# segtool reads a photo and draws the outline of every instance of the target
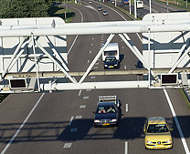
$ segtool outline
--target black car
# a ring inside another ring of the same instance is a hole
[[[102,11],[102,7],[100,5],[98,8],[98,11]]]
[[[117,126],[119,121],[120,116],[120,112],[119,108],[117,108],[114,102],[102,102],[98,103],[97,109],[95,113],[94,124],[95,128],[97,126],[108,126],[113,125]]]
[[[108,11],[107,10],[103,10],[102,14],[105,16],[108,15]]]
[[[104,68],[118,68],[119,66],[119,61],[114,57],[106,57],[104,63]]]

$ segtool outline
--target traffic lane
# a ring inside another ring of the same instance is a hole
[[[47,94],[41,101],[37,109],[33,113],[29,120],[26,123],[21,131],[8,149],[6,153],[9,154],[18,154],[47,153],[68,153],[67,148],[64,147],[68,142],[61,141],[61,135],[63,131],[68,130],[71,126],[72,121],[72,117],[76,117],[79,114],[80,110],[79,106],[79,102],[83,103],[78,96],[78,92],[74,91],[67,91],[69,92]],[[70,131],[64,134],[67,135],[67,133],[72,133]]]
[[[173,104],[175,112],[176,112],[178,121],[179,121],[184,137],[187,143],[188,148],[190,148],[190,131],[189,133],[190,127],[189,123],[190,117],[190,110],[188,102],[184,101],[185,98],[183,97],[187,97],[183,94],[183,90],[181,89],[167,89],[168,94]]]
[[[125,148],[124,143],[128,142],[129,153],[144,153],[142,154],[152,153],[152,151],[148,151],[144,149],[144,138],[143,131],[144,123],[147,117],[156,116],[161,116],[166,117],[169,122],[173,120],[170,112],[167,112],[170,110],[165,99],[161,90],[157,90],[153,91],[148,89],[131,89],[127,90],[101,90],[83,91],[81,97],[88,96],[88,104],[87,109],[83,113],[84,117],[83,120],[75,121],[76,126],[81,132],[74,136],[65,138],[63,134],[61,135],[63,136],[62,140],[71,141],[78,141],[76,147],[74,145],[71,153],[75,153],[79,148],[81,153],[89,153],[90,149],[92,153],[104,153],[109,150],[113,153],[124,153]],[[91,113],[96,110],[97,103],[99,95],[117,95],[121,101],[121,108],[123,116],[122,117],[120,126],[115,128],[95,128],[88,126],[91,125],[92,127],[92,121],[89,121],[95,116]],[[183,153],[183,149],[181,144],[180,137],[179,139],[177,133],[174,126],[174,130],[172,134],[174,138],[174,148],[170,150],[154,151],[154,153],[165,154],[176,154]],[[126,112],[126,104],[128,104],[128,112]],[[86,129],[86,133],[81,131]],[[137,97],[137,94],[141,96],[142,97]],[[149,98],[150,94],[153,97]],[[162,108],[159,110],[157,109]]]
[[[124,143],[127,141],[129,145],[129,149],[134,154],[138,148],[140,153],[144,148],[143,127],[146,117],[153,116],[163,116],[170,119],[170,113],[166,102],[163,98],[163,93],[157,90],[153,91],[148,89],[131,89],[127,90],[103,90],[83,91],[79,96],[79,93],[70,91],[62,93],[47,94],[42,100],[39,106],[24,127],[14,142],[7,151],[7,153],[40,153],[45,153],[48,151],[51,153],[68,153],[74,154],[79,151],[87,154],[90,149],[95,152],[104,153],[109,146],[109,150],[115,152],[123,153],[124,149]],[[93,128],[92,120],[94,116],[92,112],[96,110],[97,101],[99,95],[117,95],[121,101],[122,104],[121,108],[123,116],[121,120],[121,124],[119,128]],[[178,138],[174,139],[174,149],[167,151],[163,151],[164,154],[170,152],[174,153],[180,153],[182,149],[180,145],[180,140],[178,143]],[[70,148],[65,148],[65,144],[69,144],[72,143]],[[77,128],[77,132],[71,132],[71,128]],[[125,104],[128,104],[129,110],[126,112]],[[80,105],[86,105],[86,108],[81,109]],[[74,118],[70,126],[70,121],[74,115]],[[142,97],[136,97],[138,93]],[[160,112],[158,109],[163,105]],[[177,150],[181,150],[177,152],[175,148],[178,146]],[[154,97],[149,98],[150,95]],[[144,152],[147,153],[146,149]],[[150,102],[148,106],[148,102]],[[111,143],[112,147],[110,147]]]
[[[68,5],[68,8],[71,9],[74,14],[74,16],[72,18],[72,23],[78,23],[83,22],[83,17],[81,12],[79,8],[75,7],[75,5]],[[72,45],[74,40],[75,40],[77,36],[73,36],[69,35],[68,37],[67,35],[67,50],[69,53],[69,49],[70,49]]]
[[[5,99],[4,99],[0,105],[0,147],[0,151],[2,151],[19,128],[24,121],[27,116],[31,110],[40,98],[41,94],[36,94],[30,93],[32,94],[11,94]]]
[[[113,42],[121,42],[120,45],[123,48],[119,51],[121,51],[121,69],[125,69],[136,68],[136,67],[138,60],[130,50],[123,42],[120,37],[117,36],[116,35],[112,41]],[[102,44],[106,42],[108,35],[101,35],[101,38],[99,39],[94,39],[93,34],[91,39],[89,35],[89,39],[90,41],[92,40],[93,42],[89,44],[91,46],[86,53],[86,55],[90,55],[87,58],[83,56],[85,61],[89,64],[90,64],[96,55],[98,51],[99,51]],[[139,39],[136,35],[130,34],[129,35],[132,41],[133,40],[138,40],[134,42],[133,42],[141,52],[142,49],[142,45],[139,44],[141,43],[137,43]],[[121,15],[121,12],[114,12],[113,10],[109,10],[116,16],[117,20],[124,20],[120,17],[124,15]],[[98,68],[99,66],[95,66],[94,65],[94,69],[99,70],[102,70],[102,67],[100,66],[100,69]],[[99,6],[99,4],[95,5],[93,5],[94,9],[95,8]],[[68,62],[70,63],[74,57],[73,58],[72,55],[69,57],[72,57],[70,61]],[[106,17],[102,17],[103,19],[99,18],[101,22],[104,18],[107,18]],[[85,6],[92,6],[90,5],[85,3]],[[99,60],[100,62],[101,60],[101,56]],[[79,66],[79,64],[76,64],[76,66]],[[80,69],[74,69],[77,71]],[[80,50],[84,52],[81,48]],[[113,16],[112,13],[111,16]],[[70,65],[73,66],[73,64]],[[118,15],[119,13],[120,15]],[[76,46],[78,46],[77,44]],[[94,46],[94,50],[93,48]],[[72,68],[71,70],[73,70]],[[84,70],[86,70],[85,68]],[[78,55],[77,56],[78,58]]]
[[[92,53],[92,52],[97,45],[99,49],[100,47],[100,45],[101,35],[94,35],[88,36],[90,35],[87,35],[83,36],[79,36],[69,55],[68,59],[69,63],[69,67],[71,71],[85,71],[87,68],[89,62],[90,64],[90,60],[89,58],[93,57],[88,55]],[[95,11],[90,8],[81,6],[81,8],[80,9],[83,15],[85,21],[91,22],[92,21],[99,21],[100,19],[96,11]],[[99,50],[95,50],[97,54],[98,51]]]

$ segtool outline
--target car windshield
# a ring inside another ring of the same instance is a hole
[[[105,61],[108,62],[113,62],[117,59],[114,57],[106,57]]]
[[[115,113],[116,111],[114,107],[115,106],[98,106],[96,113],[98,113],[102,114],[103,112],[103,114],[108,113]]]
[[[169,131],[166,125],[167,124],[149,124],[147,131],[147,133],[161,133],[168,132]]]

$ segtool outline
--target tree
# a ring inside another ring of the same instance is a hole
[[[12,18],[29,17],[43,17],[48,16],[48,10],[49,10],[52,3],[52,0],[32,0],[28,1],[24,0],[0,0],[0,18]]]

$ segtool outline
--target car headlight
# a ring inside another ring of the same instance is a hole
[[[97,122],[100,122],[100,120],[94,120],[95,124]]]
[[[109,65],[104,65],[106,67]]]
[[[116,122],[118,120],[116,119],[112,119],[111,122]]]
[[[173,141],[171,140],[168,140],[164,142],[168,143],[171,143]]]
[[[114,66],[117,66],[117,64],[114,64]]]
[[[147,141],[148,144],[151,144],[153,142],[151,141]]]

